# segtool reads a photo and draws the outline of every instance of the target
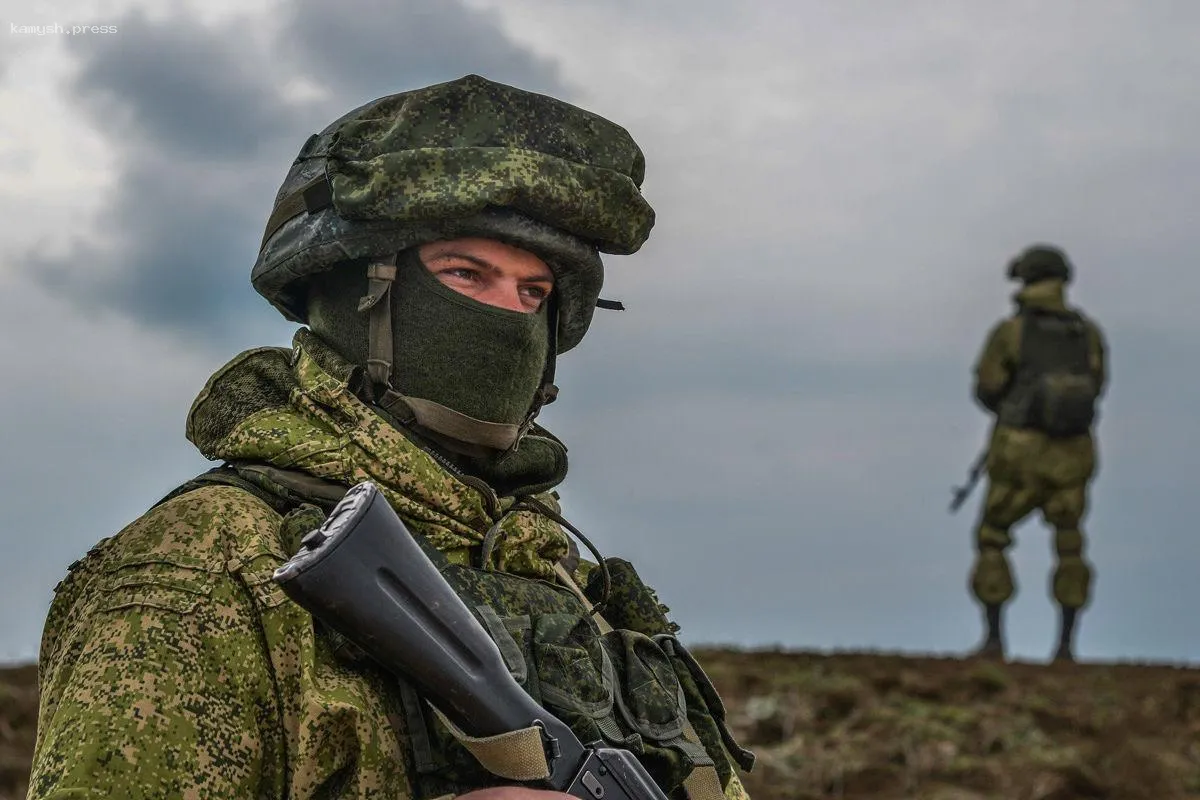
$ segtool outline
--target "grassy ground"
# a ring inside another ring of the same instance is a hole
[[[26,782],[36,729],[37,703],[36,666],[28,666],[9,669],[0,669],[0,800],[16,800],[25,798]]]
[[[998,665],[985,662],[863,654],[830,655],[704,650],[696,653],[722,692],[735,733],[760,757],[756,769],[744,779],[755,800],[808,800],[812,798],[966,800],[1068,800],[1075,797],[1120,800],[1200,798],[1200,670],[1138,665]],[[36,717],[35,669],[0,670],[0,800],[23,799]]]
[[[878,800],[886,798],[1064,800],[1068,798],[1156,799],[1200,797],[1200,671],[1157,666],[993,664],[989,662],[857,654],[829,656],[711,651],[697,654],[726,698],[734,726],[761,761],[745,782],[756,800],[845,797]]]

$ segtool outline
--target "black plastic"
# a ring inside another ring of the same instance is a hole
[[[603,786],[620,797],[667,800],[642,767],[626,750],[585,747],[570,729],[529,696],[510,675],[497,647],[373,484],[365,481],[350,490],[321,527],[305,536],[300,551],[273,574],[287,595],[318,619],[347,638],[385,668],[407,679],[458,727],[474,737],[486,737],[539,725],[543,730],[552,774],[547,783],[553,788],[596,800],[596,794],[584,786],[584,774],[594,771]],[[635,792],[627,795],[613,781]]]

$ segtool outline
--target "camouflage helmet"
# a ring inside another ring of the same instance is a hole
[[[453,81],[377,99],[348,113],[306,141],[278,192],[251,276],[253,287],[290,320],[306,324],[306,280],[313,275],[356,260],[380,257],[429,241],[474,236],[494,238],[533,252],[545,261],[556,277],[558,353],[578,345],[589,326],[604,277],[599,252],[621,255],[635,253],[649,236],[655,214],[640,192],[645,166],[643,153],[625,129],[601,117],[559,100],[469,75]]]
[[[1072,269],[1066,255],[1060,248],[1046,244],[1037,244],[1029,247],[1010,262],[1007,273],[1010,280],[1019,280],[1027,284],[1050,279],[1067,281],[1071,279]]]

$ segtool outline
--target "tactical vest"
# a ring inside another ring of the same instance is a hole
[[[1079,313],[1026,308],[1018,315],[1021,322],[1020,350],[1012,387],[999,406],[999,423],[1004,426],[1039,430],[1056,439],[1087,434],[1094,422],[1099,391],[1097,378],[1091,366],[1092,343],[1087,324]]]
[[[480,564],[453,564],[431,547],[425,547],[444,577],[490,634],[511,674],[530,696],[565,722],[583,742],[603,742],[632,751],[667,795],[694,800],[716,800],[732,776],[734,765],[749,772],[755,756],[737,744],[726,723],[724,706],[710,679],[676,635],[678,626],[670,622],[656,596],[626,560],[609,559],[589,573],[586,588],[559,585],[496,571]],[[413,759],[413,800],[429,800],[499,783],[411,685],[397,675],[395,683],[406,718],[407,743]],[[319,525],[345,490],[308,476],[259,465],[225,465],[203,474],[174,490],[159,503],[205,485],[229,485],[251,492],[289,520],[302,520],[302,530],[283,530],[284,545],[296,551],[299,537]],[[367,657],[340,635],[314,622],[342,661],[353,666]],[[593,613],[593,604],[603,601],[604,618]]]

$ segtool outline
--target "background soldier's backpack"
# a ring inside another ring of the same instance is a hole
[[[1086,434],[1094,424],[1099,393],[1098,381],[1091,364],[1091,342],[1087,323],[1078,313],[1040,310],[1027,310],[1021,314],[1022,325],[1020,355],[1015,386],[1016,404],[1024,412],[1019,426],[1040,430],[1052,437],[1062,438]]]

